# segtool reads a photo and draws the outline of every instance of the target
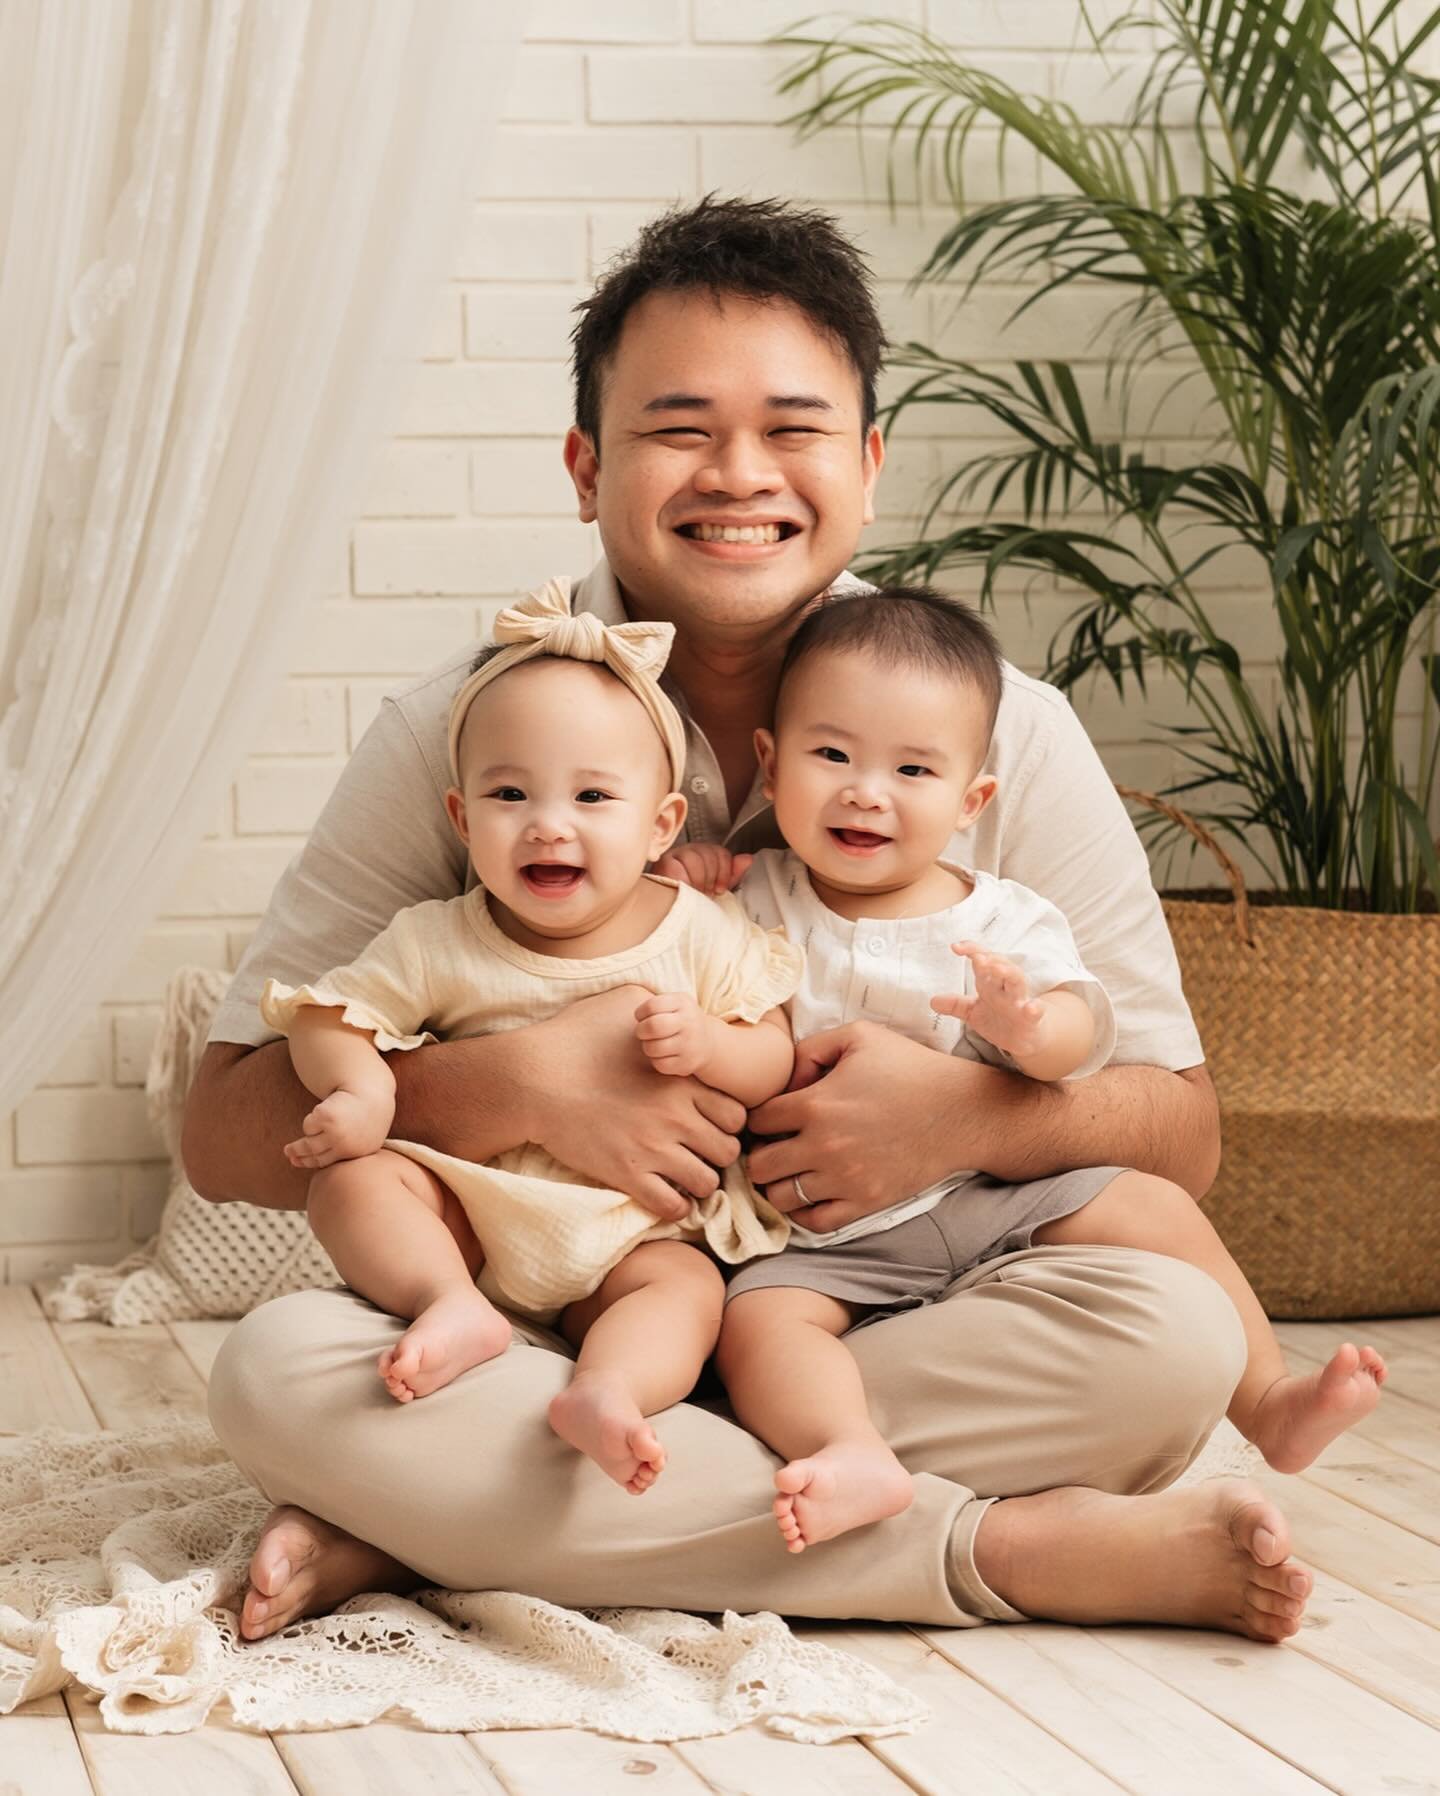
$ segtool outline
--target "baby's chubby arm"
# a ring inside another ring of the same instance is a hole
[[[291,1164],[302,1170],[317,1170],[340,1160],[357,1158],[377,1151],[390,1133],[395,1113],[395,1077],[374,1044],[373,1032],[344,1023],[337,1009],[307,1004],[297,1011],[289,1030],[289,1049],[296,1074],[312,1094],[321,1100],[303,1119],[303,1138],[285,1144],[284,1155]]]
[[[1096,1028],[1091,1008],[1074,992],[1058,989],[1031,996],[1023,970],[1004,957],[985,951],[973,942],[952,943],[952,952],[969,959],[975,975],[975,995],[968,997],[945,995],[931,998],[931,1007],[939,1013],[959,1018],[975,1033],[1010,1056],[1017,1070],[1035,1080],[1051,1082],[1063,1079],[1084,1063],[1094,1047]]]
[[[754,854],[735,854],[723,845],[714,843],[690,843],[672,849],[656,864],[655,872],[662,877],[673,879],[712,897],[733,889],[754,861]]]
[[[755,1023],[727,1022],[706,1013],[692,996],[682,993],[660,993],[645,999],[635,1010],[637,1040],[655,1071],[674,1076],[692,1076],[752,1107],[785,1090],[793,1066],[794,1046],[787,1016],[777,1006]]]

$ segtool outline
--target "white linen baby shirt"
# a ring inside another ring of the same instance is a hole
[[[284,1033],[305,1004],[339,1008],[344,1022],[373,1032],[378,1050],[413,1049],[435,1040],[493,1033],[546,1020],[580,999],[630,983],[658,992],[689,992],[712,1017],[754,1023],[794,994],[801,954],[783,935],[756,928],[731,894],[714,901],[674,881],[646,876],[676,891],[670,910],[645,940],[613,955],[583,959],[541,954],[513,941],[494,923],[483,890],[403,908],[355,960],[297,988],[268,980],[259,1003],[268,1026]],[[724,1262],[735,1263],[784,1247],[789,1226],[735,1165],[725,1170],[720,1187],[679,1222],[661,1222],[628,1195],[599,1186],[530,1143],[480,1165],[404,1139],[390,1139],[383,1145],[430,1168],[457,1195],[487,1256],[478,1284],[487,1295],[548,1323],[565,1304],[594,1292],[609,1270],[642,1241],[674,1237],[705,1244]]]
[[[955,1018],[932,1011],[929,998],[939,994],[974,995],[971,963],[951,953],[951,943],[970,940],[1014,962],[1025,974],[1033,994],[1060,988],[1073,991],[1089,1005],[1096,1027],[1091,1055],[1068,1077],[1082,1079],[1109,1062],[1116,1046],[1116,1015],[1102,984],[1083,965],[1064,915],[1049,901],[1019,883],[942,859],[939,865],[974,882],[972,892],[959,903],[926,917],[845,919],[829,909],[816,895],[806,866],[791,850],[760,851],[736,890],[749,918],[767,931],[779,928],[805,955],[799,986],[787,1007],[796,1041],[845,1023],[871,1020],[941,1052],[1003,1066],[1014,1062]],[[805,1229],[791,1213],[793,1245],[809,1248],[833,1244],[884,1230],[930,1209],[975,1174],[958,1171],[910,1198],[824,1234]]]

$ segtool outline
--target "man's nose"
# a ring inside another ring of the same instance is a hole
[[[765,440],[733,435],[717,444],[712,455],[695,475],[694,482],[697,491],[707,494],[724,494],[731,497],[746,498],[758,493],[774,493],[783,489],[786,480]]]

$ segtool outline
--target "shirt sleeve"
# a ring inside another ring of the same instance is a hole
[[[1084,966],[1064,914],[1038,894],[1009,881],[1001,881],[1005,901],[995,927],[985,935],[985,946],[1013,961],[1025,975],[1032,996],[1059,989],[1072,992],[1086,1002],[1094,1027],[1094,1044],[1082,1064],[1066,1076],[1068,1081],[1087,1077],[1105,1065],[1114,1055],[1117,1038],[1115,1010],[1101,982]],[[967,1029],[966,1038],[983,1059],[1013,1065],[1013,1059]]]
[[[287,1035],[297,1012],[307,1005],[341,1009],[343,1022],[373,1032],[377,1050],[411,1049],[439,1039],[421,1025],[437,1013],[428,975],[432,957],[426,951],[428,913],[447,910],[445,904],[427,904],[400,911],[353,962],[322,974],[314,982],[292,987],[273,978],[267,979],[258,1005],[265,1024]]]
[[[258,1002],[267,975],[294,985],[315,980],[322,970],[354,959],[400,910],[428,899],[456,896],[463,891],[467,858],[444,810],[444,793],[399,705],[388,698],[352,755],[302,850],[282,874],[263,918],[218,1009],[208,1039],[258,1046],[277,1037],[262,1020]]]
[[[1203,1049],[1183,992],[1178,962],[1142,843],[1092,743],[1067,700],[1053,687],[1019,676],[1035,725],[1012,774],[996,862],[1006,878],[1041,894],[1062,910],[1083,964],[1107,991],[1116,1016],[1115,1063],[1149,1064],[1177,1071],[1203,1062]]]
[[[727,1021],[758,1022],[767,1012],[784,1004],[797,990],[803,968],[803,952],[788,940],[780,929],[764,930],[750,920],[732,893],[708,901],[717,913],[707,934],[707,950],[697,983],[697,999],[706,1012]]]

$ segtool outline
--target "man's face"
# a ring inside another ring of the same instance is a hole
[[[793,305],[697,292],[650,294],[631,310],[602,386],[599,452],[574,428],[566,439],[566,459],[579,494],[581,519],[598,522],[607,558],[635,611],[728,632],[783,621],[825,589],[846,566],[872,513],[871,497],[884,452],[877,428],[862,435],[860,379],[840,348]]]

